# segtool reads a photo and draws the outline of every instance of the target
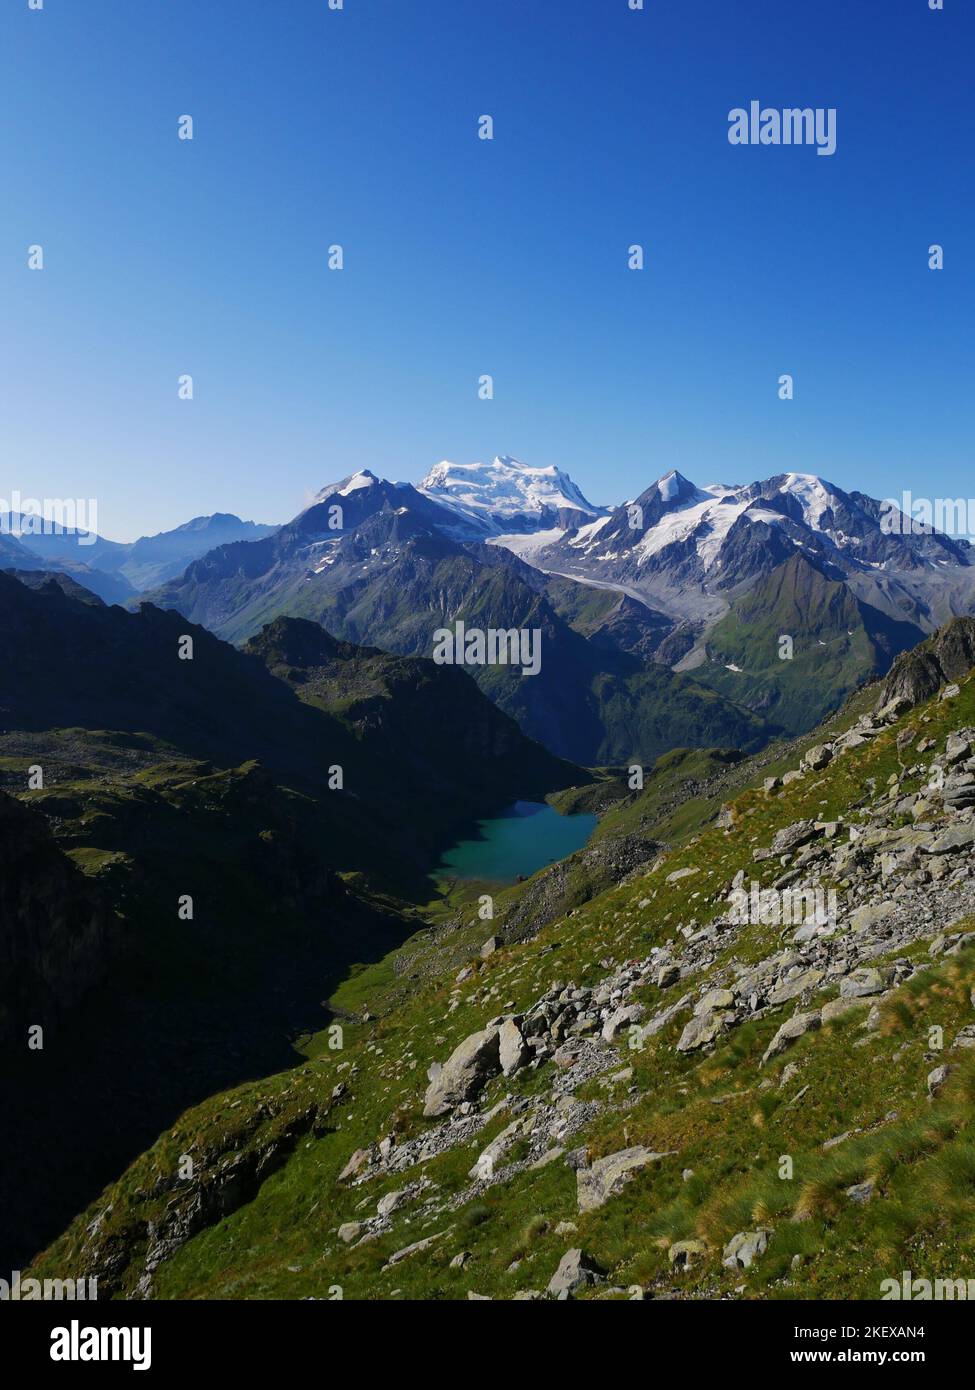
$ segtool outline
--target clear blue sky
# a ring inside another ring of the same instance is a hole
[[[361,467],[413,481],[441,457],[464,461],[504,453],[566,468],[597,503],[631,496],[673,465],[697,481],[744,481],[785,470],[815,471],[878,496],[973,493],[973,5],[952,0],[937,14],[922,0],[655,0],[635,14],[624,0],[346,0],[342,13],[314,0],[49,0],[39,13],[20,0],[0,4],[0,112],[4,134],[0,212],[0,495],[97,497],[101,531],[122,540],[218,509],[273,522],[295,514],[312,490]],[[728,111],[755,98],[767,106],[836,106],[838,151],[829,159],[808,148],[736,148],[727,143]],[[625,268],[630,243],[647,246],[646,271]],[[927,270],[927,247],[945,244],[946,270]],[[345,271],[325,269],[329,244],[345,246]],[[44,245],[45,271],[26,270],[27,246]],[[179,374],[195,376],[195,401],[177,400]],[[797,399],[778,400],[777,378],[793,373]],[[480,114],[495,117],[494,142],[475,138]],[[477,400],[479,374],[495,376],[495,400]],[[195,118],[193,143],[176,139],[181,114]]]

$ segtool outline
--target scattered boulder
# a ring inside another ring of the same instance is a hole
[[[666,877],[666,882],[669,884],[680,881],[698,873],[700,871],[695,867],[687,867],[670,872]]]
[[[722,1263],[725,1267],[732,1269],[749,1269],[753,1262],[765,1253],[772,1232],[770,1228],[761,1227],[751,1232],[741,1232],[735,1235],[724,1248]]]
[[[840,995],[842,999],[857,999],[881,993],[886,989],[890,981],[891,973],[870,967],[856,968],[843,978],[840,984]]]
[[[690,1239],[673,1243],[668,1249],[668,1261],[675,1270],[683,1270],[691,1268],[705,1258],[708,1252],[708,1245],[703,1240]]]
[[[467,1037],[455,1050],[447,1061],[431,1078],[431,1083],[426,1093],[423,1113],[426,1118],[436,1118],[475,1096],[491,1078],[500,1071],[499,1028],[489,1027]]]
[[[596,1264],[578,1247],[565,1252],[547,1287],[547,1291],[550,1296],[558,1298],[567,1298],[579,1288],[594,1284],[601,1276],[601,1272]]]
[[[438,1241],[448,1234],[451,1228],[413,1243],[392,1254],[387,1262],[386,1267],[393,1266],[415,1254],[430,1248]]]
[[[339,1175],[339,1181],[345,1181],[358,1175],[371,1161],[371,1153],[369,1149],[360,1148],[354,1152]]]
[[[964,824],[953,825],[938,835],[929,843],[921,846],[929,855],[940,855],[953,854],[965,849],[969,849],[975,842],[975,823],[969,822]]]
[[[669,1154],[655,1152],[643,1146],[635,1146],[615,1153],[594,1162],[590,1167],[577,1170],[577,1198],[580,1212],[587,1212],[602,1206],[610,1197],[616,1195],[637,1172]]]
[[[602,1030],[602,1036],[605,1042],[613,1042],[632,1025],[640,1023],[645,1016],[646,1011],[643,1005],[637,1004],[631,1004],[617,1009],[606,1021]]]
[[[506,1076],[511,1076],[529,1060],[530,1052],[518,1023],[513,1019],[507,1019],[501,1026],[499,1033],[499,1059],[502,1072]]]
[[[867,933],[880,925],[896,912],[898,906],[891,900],[874,905],[865,905],[855,909],[850,918],[850,929],[855,933]]]
[[[677,1044],[677,1052],[687,1052],[698,1049],[710,1043],[726,1029],[734,1016],[731,1012],[715,1011],[694,1016],[685,1027]]]
[[[825,977],[823,970],[812,968],[801,972],[789,979],[785,979],[770,992],[768,999],[769,1005],[776,1006],[786,1002],[818,987]]]
[[[816,771],[824,769],[832,761],[834,752],[832,746],[828,744],[814,746],[807,750],[802,759],[803,764],[811,770]]]
[[[412,1198],[409,1189],[401,1189],[387,1194],[380,1199],[377,1205],[377,1215],[384,1217],[390,1215],[408,1202]]]
[[[773,839],[771,849],[773,855],[780,855],[790,853],[814,840],[821,832],[817,830],[813,821],[804,820],[792,824],[779,830]]]
[[[483,1150],[469,1172],[471,1178],[477,1180],[489,1180],[493,1177],[497,1163],[530,1126],[530,1122],[527,1117],[519,1117],[502,1130]]]
[[[718,988],[709,991],[698,1001],[693,1010],[694,1014],[698,1015],[716,1010],[723,1010],[733,1008],[735,1001],[735,997],[732,992],[726,989]]]
[[[941,1091],[951,1072],[951,1067],[945,1063],[933,1069],[928,1075],[927,1080],[927,1087],[928,1095],[933,1098]]]
[[[767,1062],[781,1053],[793,1042],[807,1033],[820,1027],[821,1017],[818,1011],[795,1014],[780,1027],[772,1039],[759,1065],[764,1066]]]

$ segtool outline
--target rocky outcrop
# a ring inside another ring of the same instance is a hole
[[[906,702],[905,708],[913,707],[936,694],[943,687],[962,678],[975,666],[975,619],[959,616],[919,646],[898,656],[880,687],[876,707],[879,711],[899,700]]]

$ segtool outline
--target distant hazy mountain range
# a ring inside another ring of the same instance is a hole
[[[634,499],[614,507],[594,506],[560,468],[532,468],[506,455],[485,464],[437,463],[417,487],[361,471],[322,489],[308,509],[276,531],[227,517],[205,518],[163,536],[82,556],[84,561],[231,641],[242,644],[278,615],[310,618],[336,637],[406,655],[432,655],[435,630],[462,620],[468,627],[538,630],[542,635],[542,671],[532,678],[503,665],[468,668],[482,688],[532,736],[560,755],[584,764],[648,762],[672,746],[757,745],[777,733],[808,729],[857,685],[886,671],[894,657],[954,615],[975,612],[975,549],[940,533],[889,532],[879,501],[812,475],[789,473],[745,485],[698,485],[670,470]]]
[[[233,515],[220,513],[196,518],[175,529],[124,544],[61,527],[39,528],[37,518],[7,514],[0,518],[0,566],[28,569],[42,569],[66,571],[108,603],[124,603],[142,592],[182,573],[190,562],[216,546],[235,541],[257,540],[275,528],[244,521]]]

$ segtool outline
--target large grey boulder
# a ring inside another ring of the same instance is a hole
[[[499,1033],[499,1058],[501,1069],[505,1076],[511,1076],[529,1060],[530,1051],[518,1024],[514,1019],[507,1019],[501,1026]]]
[[[970,822],[952,826],[935,837],[930,843],[921,846],[928,854],[935,855],[952,854],[971,847],[975,842],[975,823]]]
[[[529,1131],[533,1122],[531,1116],[516,1118],[492,1140],[481,1153],[469,1172],[469,1177],[476,1180],[490,1181],[494,1176],[498,1162],[520,1137]]]
[[[881,903],[872,905],[864,905],[855,909],[850,918],[850,928],[852,932],[858,934],[871,932],[878,928],[897,912],[897,904],[892,901],[886,901]]]
[[[603,1039],[607,1042],[613,1042],[632,1025],[640,1023],[645,1016],[646,1009],[640,1004],[631,1004],[619,1008],[606,1020],[602,1032]]]
[[[817,830],[814,822],[807,820],[794,823],[778,831],[773,840],[771,846],[772,854],[777,855],[789,853],[815,839],[821,832]]]
[[[716,988],[708,991],[696,1004],[693,1011],[696,1016],[716,1010],[725,1010],[733,1007],[735,1002],[735,995],[728,989]]]
[[[771,1228],[761,1227],[751,1232],[741,1232],[735,1235],[724,1248],[722,1263],[725,1267],[732,1269],[746,1269],[767,1250],[769,1238],[772,1233]]]
[[[893,972],[887,969],[882,970],[871,967],[862,967],[853,970],[841,980],[840,995],[842,999],[857,999],[884,992],[890,982]]]
[[[812,770],[823,770],[832,760],[834,751],[832,746],[828,744],[814,746],[807,750],[802,759],[803,764]]]
[[[650,1164],[670,1155],[656,1152],[642,1146],[635,1146],[615,1153],[594,1162],[590,1167],[577,1170],[577,1199],[580,1212],[590,1211],[602,1206],[611,1196],[617,1195],[636,1173]]]
[[[673,1004],[655,1014],[641,1029],[643,1037],[650,1037],[661,1031],[665,1027],[678,1015],[689,1007],[694,996],[690,993],[686,993]]]
[[[592,1260],[578,1247],[568,1251],[564,1254],[555,1273],[547,1286],[547,1292],[553,1297],[566,1299],[578,1289],[597,1282],[601,1272]]]
[[[811,968],[801,972],[789,979],[785,979],[772,990],[768,997],[769,1004],[773,1006],[779,1005],[799,996],[804,992],[811,991],[818,987],[825,977],[825,971],[815,968]]]
[[[698,1049],[710,1043],[725,1030],[734,1017],[733,1013],[726,1011],[713,1011],[694,1016],[685,1027],[677,1044],[677,1052],[687,1052]]]
[[[785,1050],[791,1043],[811,1031],[820,1027],[820,1014],[817,1010],[804,1013],[798,1013],[794,1015],[782,1025],[772,1039],[761,1061],[761,1067]]]
[[[423,1113],[426,1118],[435,1118],[447,1113],[458,1105],[473,1098],[501,1068],[500,1055],[499,1028],[491,1026],[466,1038],[454,1051],[438,1072],[432,1068],[431,1082],[426,1093]]]

